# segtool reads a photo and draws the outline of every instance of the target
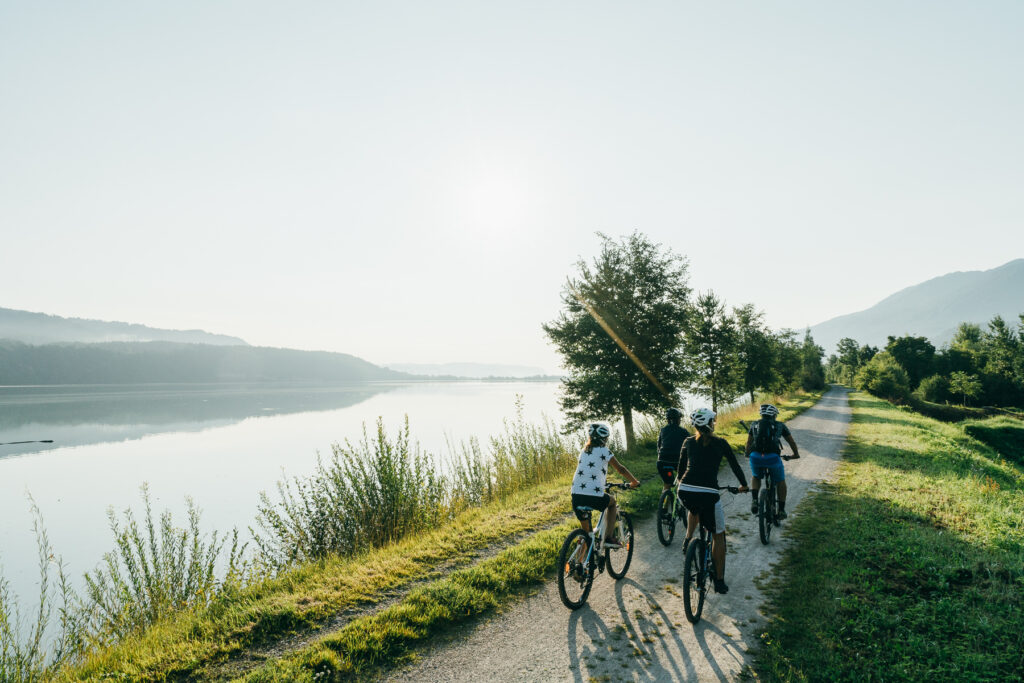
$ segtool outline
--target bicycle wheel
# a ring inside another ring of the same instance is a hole
[[[708,573],[703,565],[705,555],[703,538],[695,538],[690,542],[684,561],[684,607],[688,621],[695,624],[699,621],[702,611],[707,590]]]
[[[659,541],[665,546],[670,545],[673,540],[676,522],[675,511],[673,505],[673,494],[676,492],[671,489],[663,492],[659,502],[657,525],[657,530]]]
[[[775,493],[772,489],[762,488],[758,500],[758,524],[760,541],[764,544],[768,544],[771,532],[772,524],[772,507],[769,501],[770,496]]]
[[[559,554],[558,588],[561,600],[566,607],[574,610],[581,607],[585,604],[593,583],[593,574],[590,564],[586,562],[589,535],[581,529],[576,529],[570,533],[563,544]]]
[[[621,536],[620,540],[621,548],[616,549],[606,548],[606,559],[608,572],[610,576],[617,580],[624,577],[630,565],[634,548],[634,538],[632,521],[628,513],[620,510],[618,514],[621,522]]]

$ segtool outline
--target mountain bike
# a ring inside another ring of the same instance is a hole
[[[578,609],[585,604],[596,574],[604,571],[606,567],[610,576],[617,580],[624,578],[630,565],[634,548],[633,524],[629,515],[619,507],[616,524],[620,548],[605,547],[606,510],[602,511],[597,523],[589,533],[581,529],[575,529],[566,538],[559,554],[558,590],[563,604],[570,609]],[[605,491],[613,495],[612,488],[628,489],[632,487],[626,483],[607,483]],[[578,510],[591,513],[594,508],[582,506]]]
[[[688,621],[695,624],[700,620],[707,594],[717,574],[712,555],[712,535],[704,525],[700,524],[699,535],[691,540],[687,549],[684,562],[684,607]],[[717,487],[734,494],[738,493],[739,488],[731,487]]]
[[[658,507],[657,530],[659,541],[665,546],[670,545],[673,539],[678,519],[685,519],[686,510],[678,495],[678,476],[676,476],[671,489],[664,491],[660,498]]]
[[[766,469],[763,474],[762,485],[757,501],[759,538],[762,544],[768,544],[772,528],[781,526],[778,517],[778,500],[773,477],[770,470]],[[781,455],[782,460],[789,461],[793,456]]]

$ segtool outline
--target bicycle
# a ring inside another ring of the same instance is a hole
[[[699,535],[691,540],[687,549],[684,562],[684,609],[689,622],[695,624],[700,620],[705,600],[710,586],[717,574],[712,553],[712,536],[704,524],[700,524]],[[735,495],[740,490],[736,487],[718,487],[719,490],[727,490]]]
[[[757,510],[759,537],[762,544],[769,544],[772,527],[781,527],[777,517],[778,513],[778,500],[773,477],[770,469],[765,468],[762,478],[762,485],[757,501]],[[791,460],[793,456],[780,454],[781,460],[786,461]],[[741,425],[749,431],[749,428],[745,422],[740,421]]]
[[[686,510],[678,495],[678,490],[679,479],[677,475],[670,490],[664,491],[660,498],[658,508],[657,530],[659,541],[665,546],[669,546],[673,540],[677,519],[685,519]]]
[[[585,604],[596,574],[604,571],[606,566],[610,576],[617,580],[624,578],[630,565],[633,553],[633,525],[629,514],[619,508],[617,526],[620,548],[604,547],[606,511],[602,511],[597,523],[589,533],[581,529],[575,529],[567,537],[559,553],[558,589],[563,604],[571,610],[579,609]],[[607,483],[604,489],[610,494],[614,488],[629,489],[630,485],[626,483]],[[586,512],[594,511],[592,507],[580,506],[579,510]]]

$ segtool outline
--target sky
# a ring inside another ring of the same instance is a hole
[[[560,361],[540,329],[559,312],[561,288],[578,261],[598,253],[597,230],[616,237],[638,231],[690,260],[691,287],[763,309],[771,326],[799,328],[868,307],[899,289],[948,272],[991,268],[1024,255],[1024,40],[1024,4],[1017,2],[487,2],[0,2],[0,307],[236,335],[253,344],[348,352],[375,362],[503,362],[557,369]]]

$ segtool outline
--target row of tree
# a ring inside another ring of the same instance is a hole
[[[907,401],[912,396],[931,402],[983,403],[987,405],[1024,406],[1024,313],[1015,328],[998,315],[984,328],[974,323],[962,323],[949,344],[938,349],[925,337],[915,336],[890,337],[884,350],[865,345],[861,346],[853,339],[845,338],[838,343],[837,353],[830,356],[825,368],[828,381],[850,384],[892,400]]]
[[[818,389],[824,387],[823,351],[806,332],[802,340],[794,330],[772,331],[752,304],[729,309],[713,291],[694,295],[689,286],[688,259],[636,233],[617,241],[600,234],[600,254],[590,262],[581,260],[562,291],[563,309],[558,317],[542,327],[561,355],[569,376],[563,381],[562,405],[570,426],[594,419],[622,418],[628,447],[634,444],[633,412],[653,414],[669,406],[682,404],[682,393],[693,393],[707,398],[715,410],[748,393],[753,401],[755,391],[783,391],[791,388]]]

